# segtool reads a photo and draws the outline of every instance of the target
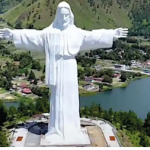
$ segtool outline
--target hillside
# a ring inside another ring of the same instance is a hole
[[[72,10],[75,15],[75,21],[76,25],[82,28],[90,29],[95,28],[108,28],[121,27],[119,26],[125,27],[125,26],[129,27],[133,24],[131,24],[131,20],[128,16],[128,9],[125,9],[121,6],[120,8],[119,0],[82,0],[82,2],[79,0],[67,0],[67,1],[71,6]],[[39,29],[44,28],[44,27],[49,25],[53,20],[55,15],[55,11],[58,4],[61,0],[24,0],[19,4],[15,7],[14,7],[1,16],[4,19],[11,25],[12,25],[17,28],[23,27],[30,28],[35,28]]]
[[[9,10],[19,4],[19,3],[23,1],[24,0],[0,0],[0,14],[1,14]]]
[[[149,14],[150,6],[150,0],[93,0],[82,0],[82,2],[79,0],[65,0],[70,4],[74,14],[75,14],[75,24],[80,27],[85,29],[102,28],[128,27],[131,29],[130,34],[135,36],[139,35],[141,36],[150,37],[150,27],[149,29],[150,21],[150,12]],[[5,12],[4,14],[0,15],[0,19],[4,19],[9,26],[17,28],[32,28],[41,29],[49,25],[53,21],[55,14],[56,8],[58,4],[61,0],[0,0],[0,13]]]

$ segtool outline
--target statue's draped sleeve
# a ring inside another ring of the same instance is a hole
[[[44,32],[43,30],[39,30],[25,29],[16,29],[18,30],[13,30],[13,41],[16,47],[22,49],[30,50],[32,51],[37,50],[42,51],[42,50],[44,51],[45,50],[44,41],[45,41],[44,38]]]
[[[95,30],[89,31],[83,30],[81,31],[83,36],[83,39],[82,44],[80,48],[80,51],[89,50],[93,50],[101,48],[111,48],[113,46],[113,42],[115,33],[115,31],[111,29],[108,30],[104,29],[98,29],[100,30]]]

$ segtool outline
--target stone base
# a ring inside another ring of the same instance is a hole
[[[69,137],[71,138],[67,139],[63,139],[59,136],[54,134],[55,135],[51,135],[47,137],[42,137],[40,142],[40,146],[46,146],[44,147],[49,146],[89,146],[91,145],[90,141],[86,128],[83,128],[81,133],[78,135],[73,135]]]

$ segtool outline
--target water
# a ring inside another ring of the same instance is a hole
[[[115,111],[120,111],[120,110],[124,111],[128,111],[131,110],[135,112],[139,118],[144,119],[145,119],[147,114],[150,110],[150,78],[144,78],[146,79],[142,79],[131,82],[128,87],[124,88],[117,88],[110,91],[106,91],[102,93],[99,93],[95,95],[89,96],[81,96],[80,99],[80,107],[89,106],[93,104],[93,102],[101,105],[103,109],[108,110],[111,108]],[[19,103],[15,102],[10,102],[12,103],[5,103],[6,107],[8,108],[13,105],[17,107]]]

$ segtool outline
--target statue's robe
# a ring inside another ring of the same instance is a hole
[[[57,134],[62,137],[66,140],[77,140],[81,143],[83,142],[79,135],[81,132],[79,110],[79,93],[78,88],[77,67],[77,63],[75,57],[79,52],[86,50],[92,50],[100,48],[111,48],[113,44],[114,33],[115,34],[114,30],[107,30],[103,29],[90,31],[83,30],[73,25],[63,31],[49,27],[45,29],[40,31],[36,30],[30,30],[26,29],[20,30],[13,30],[13,39],[14,43],[17,48],[28,49],[26,50],[34,51],[38,50],[45,51],[46,59],[46,84],[50,87],[51,91],[50,119],[48,131],[47,135]]]

